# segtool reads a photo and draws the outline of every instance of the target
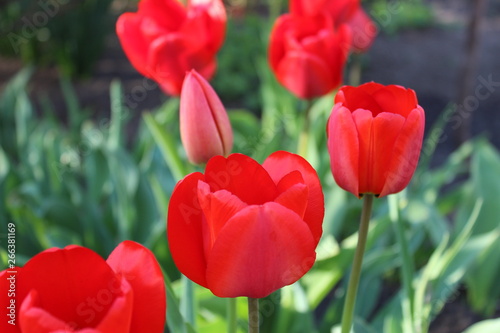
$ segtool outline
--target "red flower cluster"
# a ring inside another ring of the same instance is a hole
[[[300,156],[283,151],[279,151],[269,156],[262,165],[245,155],[233,154],[227,158],[216,156],[209,160],[204,174],[197,172],[187,176],[177,184],[171,197],[168,214],[167,235],[172,256],[179,270],[193,281],[209,289],[218,297],[231,297],[244,296],[261,298],[284,286],[295,282],[312,267],[316,256],[315,249],[321,236],[324,211],[324,201],[319,179],[314,169]]]
[[[225,34],[226,14],[224,6],[221,0],[189,0],[186,9],[178,0],[141,0],[137,13],[126,13],[120,16],[116,25],[116,31],[125,52],[134,67],[143,75],[156,81],[165,93],[172,95],[180,95],[183,80],[186,72],[195,69],[203,76],[208,79],[214,74],[216,67],[215,55],[223,43]]]
[[[275,23],[270,39],[269,56],[270,65],[279,82],[298,97],[307,99],[324,95],[336,88],[342,83],[343,71],[349,53],[352,49],[356,51],[363,51],[367,50],[376,34],[376,27],[360,6],[358,0],[290,0],[290,13],[282,15]]]
[[[328,149],[330,154],[332,173],[339,186],[357,196],[367,193],[371,193],[380,197],[399,192],[407,186],[414,172],[418,162],[424,133],[425,117],[424,111],[419,105],[414,91],[403,87],[394,85],[384,86],[380,84],[371,82],[357,87],[346,86],[341,88],[336,97],[334,106],[327,126],[328,142]]]
[[[164,331],[166,315],[166,297],[162,271],[153,254],[143,246],[131,241],[124,241],[112,252],[106,261],[90,249],[79,246],[69,246],[63,249],[49,249],[31,258],[24,267],[0,272],[0,291],[6,292],[13,283],[15,297],[9,299],[5,293],[1,297],[2,319],[0,323],[0,332],[7,333],[48,332],[123,333],[159,333]],[[14,303],[14,325],[8,322],[10,309]]]

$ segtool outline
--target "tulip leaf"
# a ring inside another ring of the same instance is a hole
[[[500,207],[497,200],[500,196],[500,177],[498,177],[498,170],[500,170],[500,155],[494,147],[485,142],[480,142],[474,151],[471,168],[471,173],[473,184],[473,192],[470,196],[482,198],[484,202],[483,206],[474,230],[474,234],[485,234],[498,233],[498,228],[500,220]],[[495,257],[500,251],[500,241],[495,241],[491,246],[474,264],[472,269],[467,272],[467,277],[466,282],[469,289],[468,297],[474,309],[486,315],[491,315],[496,307],[497,301],[500,296],[500,288],[497,282],[500,271],[500,263]]]
[[[171,332],[180,333],[194,333],[196,332],[192,326],[185,321],[180,311],[180,303],[172,287],[172,284],[167,274],[163,270],[163,276],[164,278],[167,296],[167,317],[166,319],[168,328]]]

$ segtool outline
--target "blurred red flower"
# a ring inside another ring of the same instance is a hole
[[[351,45],[351,33],[349,28],[344,24],[337,27],[331,16],[326,13],[322,12],[314,16],[305,16],[293,14],[284,14],[277,19],[270,36],[269,61],[273,71],[280,83],[298,97],[308,99],[324,95],[330,92],[342,83],[343,71]]]
[[[345,190],[350,192],[357,196],[367,193],[372,193],[380,197],[399,192],[407,186],[417,166],[423,139],[425,120],[424,110],[419,106],[415,92],[410,89],[395,85],[384,86],[380,84],[371,82],[357,87],[345,86],[340,89],[335,98],[335,103],[327,125],[328,145],[330,156],[332,173],[338,185]]]
[[[262,165],[242,154],[233,154],[226,158],[217,155],[208,161],[204,175],[198,172],[188,175],[176,185],[169,204],[167,234],[172,257],[180,271],[193,281],[209,289],[218,297],[235,297],[242,296],[261,298],[286,285],[294,283],[312,267],[316,257],[315,248],[321,236],[324,211],[324,201],[319,179],[315,171],[307,161],[300,156],[283,151],[279,151],[269,156]]]
[[[120,16],[116,25],[116,31],[125,52],[133,66],[143,75],[156,81],[165,93],[172,95],[180,95],[183,80],[186,72],[195,69],[203,76],[209,80],[216,71],[216,53],[222,45],[224,40],[226,23],[226,14],[224,6],[221,0],[189,0],[186,8],[178,0],[140,0],[137,13],[125,13]]]
[[[368,50],[377,34],[378,33],[376,25],[366,13],[360,4],[360,0],[290,0],[290,12],[294,15],[302,17],[314,17],[325,14],[330,16],[336,27],[346,23],[352,33],[352,47],[355,52],[364,52]]]
[[[221,155],[227,156],[230,152],[233,144],[233,135],[231,125],[225,109],[222,103],[214,90],[208,82],[199,74],[194,69],[187,74],[183,84],[180,101],[180,125],[181,139],[189,160],[195,164],[206,163],[212,156]]]
[[[164,331],[166,312],[166,297],[162,271],[153,254],[140,244],[130,241],[120,243],[106,261],[93,251],[81,246],[69,246],[63,249],[52,248],[35,255],[22,268],[0,271],[0,289],[3,294],[1,299],[2,315],[0,330],[5,333],[42,332],[63,332],[114,333],[118,332],[139,333],[159,333]],[[14,313],[15,326],[8,322],[10,313]],[[9,299],[7,291],[13,287],[15,296]],[[13,299],[15,311],[9,310]]]

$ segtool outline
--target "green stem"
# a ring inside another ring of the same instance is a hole
[[[357,86],[360,84],[361,80],[362,69],[361,62],[361,55],[359,54],[354,53],[351,57],[352,61],[349,71],[349,85],[353,86]]]
[[[362,262],[366,244],[373,201],[373,194],[365,194],[358,236],[358,243],[355,252],[351,274],[349,279],[347,292],[343,310],[342,320],[341,333],[350,333],[353,321],[354,311],[357,291],[360,279]]]
[[[259,299],[257,298],[252,298],[248,297],[248,333],[259,333]]]
[[[190,323],[195,328],[195,320],[194,297],[193,282],[186,277],[187,276],[182,275],[181,279],[182,287],[182,296],[180,302],[180,310],[186,321],[186,322]]]
[[[236,333],[237,331],[237,299],[235,298],[228,298],[227,301],[227,332],[230,333]]]
[[[404,297],[403,302],[406,301],[409,306],[409,314],[405,315],[407,316],[408,326],[411,326],[411,331],[414,332],[414,292],[412,282],[414,271],[413,262],[405,234],[404,223],[399,217],[398,202],[398,194],[394,194],[388,197],[389,203],[389,212],[390,218],[394,225],[396,230],[396,235],[399,246],[402,259],[401,275],[403,284],[403,289],[406,297]]]
[[[308,101],[307,99],[307,105],[303,116],[303,118],[304,116],[302,129],[300,133],[298,142],[297,153],[301,156],[305,158],[307,154],[308,148],[309,137],[310,129],[310,111],[312,107],[313,102],[310,98]]]

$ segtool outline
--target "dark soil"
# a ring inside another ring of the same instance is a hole
[[[434,135],[428,130],[434,122],[443,117],[442,112],[451,101],[468,108],[460,118],[471,120],[471,136],[485,134],[498,148],[500,145],[500,0],[490,0],[481,27],[480,42],[480,51],[474,88],[470,93],[470,98],[463,101],[457,101],[462,67],[465,51],[465,31],[472,1],[460,0],[428,0],[436,16],[436,24],[426,29],[401,31],[393,35],[381,34],[376,40],[367,55],[361,82],[374,81],[386,84],[398,84],[415,89],[420,104],[426,112],[427,136]],[[86,107],[102,117],[109,116],[109,85],[113,79],[121,79],[127,105],[134,113],[138,119],[143,111],[154,108],[161,104],[166,98],[154,83],[145,79],[134,70],[123,53],[116,37],[112,34],[107,41],[106,50],[90,78],[74,82],[75,89],[82,106]],[[462,296],[445,305],[444,310],[431,326],[431,333],[459,333],[475,322],[483,318],[470,310]],[[57,70],[53,69],[37,70],[30,83],[31,93],[36,100],[44,95],[49,97],[57,111],[64,120],[66,113],[64,101],[61,93]],[[455,139],[457,131],[458,118],[453,118],[446,122],[445,132],[436,136],[439,143],[434,163],[441,163],[459,144]],[[13,77],[22,66],[20,61],[0,57],[0,92],[8,80]],[[490,87],[479,87],[488,81],[493,82]],[[488,94],[484,97],[478,97],[476,89],[480,89],[481,96]],[[471,103],[469,107],[465,103]]]

